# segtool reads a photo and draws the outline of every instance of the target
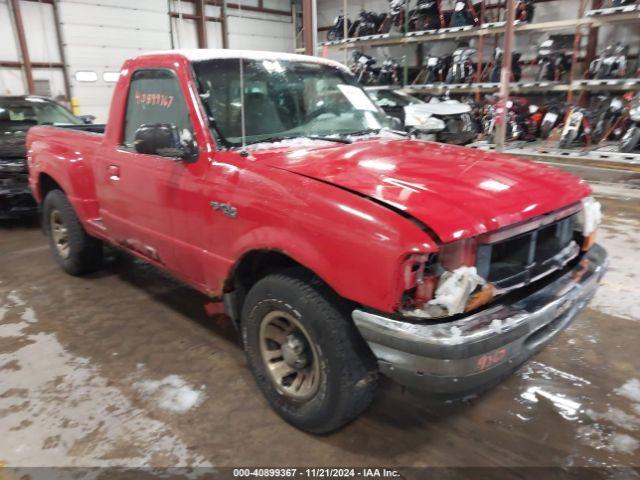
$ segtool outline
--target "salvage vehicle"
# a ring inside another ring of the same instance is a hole
[[[59,104],[46,98],[37,96],[0,96],[0,219],[15,218],[36,213],[37,207],[29,189],[25,145],[27,132],[32,126],[45,124],[66,125],[78,125],[83,124],[83,119],[75,116],[68,110]]]
[[[45,126],[32,127],[27,137],[30,186],[43,212],[43,222],[55,260],[68,274],[79,275],[100,269],[104,244],[119,247],[180,279],[213,299],[238,328],[253,377],[274,410],[293,426],[312,433],[331,432],[360,415],[372,402],[380,372],[407,386],[436,395],[459,397],[482,391],[514,371],[567,327],[594,294],[607,265],[607,253],[593,241],[600,221],[600,206],[585,182],[560,170],[500,154],[412,139],[387,129],[386,118],[343,65],[328,59],[278,53],[203,49],[147,53],[125,62],[120,74],[104,134]]]
[[[406,131],[422,139],[462,145],[472,142],[476,139],[478,132],[478,127],[472,116],[472,109],[470,105],[450,98],[446,95],[440,96],[433,96],[426,102],[401,90],[387,87],[364,87],[368,94],[387,115],[399,119]]]
[[[436,134],[445,130],[445,123],[440,119],[435,117],[429,107],[424,101],[398,90],[387,87],[366,87],[365,89],[369,95],[380,108],[388,115],[399,120],[405,131],[420,138],[428,140],[436,140]]]

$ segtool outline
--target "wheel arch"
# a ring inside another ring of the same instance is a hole
[[[225,310],[238,327],[240,319],[240,313],[247,294],[253,285],[266,276],[275,273],[279,273],[289,270],[296,270],[298,274],[310,279],[314,279],[321,282],[334,293],[338,295],[326,280],[309,267],[290,255],[278,249],[261,248],[247,251],[236,261],[224,283],[224,291],[223,295]]]
[[[38,194],[40,198],[40,201],[43,201],[46,196],[50,191],[55,190],[60,190],[65,193],[66,193],[64,189],[57,180],[47,173],[41,171],[38,176]]]

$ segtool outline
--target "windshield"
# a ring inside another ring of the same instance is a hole
[[[338,68],[313,62],[243,59],[246,143],[254,143],[292,137],[323,137],[376,132],[389,126],[385,114],[377,107],[349,74]],[[240,146],[242,142],[240,81],[240,59],[218,59],[193,64],[201,95],[215,123],[215,129],[220,137],[231,146]]]
[[[56,103],[40,98],[0,98],[0,123],[5,124],[22,124],[26,123],[44,125],[42,124],[57,125],[76,125],[84,123],[62,106]]]

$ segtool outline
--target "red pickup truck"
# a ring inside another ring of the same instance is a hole
[[[332,431],[359,415],[372,401],[379,372],[407,386],[445,396],[462,396],[483,390],[510,373],[564,329],[590,300],[607,265],[607,254],[594,240],[601,211],[586,183],[562,171],[503,155],[412,139],[391,129],[388,120],[341,64],[324,59],[284,54],[222,50],[187,50],[146,54],[125,62],[113,97],[109,120],[103,134],[44,126],[30,129],[27,140],[30,187],[41,209],[55,260],[69,273],[78,276],[100,268],[104,243],[119,247],[168,272],[217,301],[237,326],[256,382],[274,409],[294,426],[315,433]]]

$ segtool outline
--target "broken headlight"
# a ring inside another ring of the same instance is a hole
[[[493,298],[494,290],[477,272],[475,265],[477,244],[475,239],[466,239],[442,245],[439,254],[423,255],[410,255],[403,266],[404,284],[401,312],[406,315],[424,318],[438,318],[454,315],[475,309],[489,302]]]
[[[592,197],[587,197],[582,200],[583,207],[578,213],[575,226],[583,238],[582,247],[582,251],[588,251],[595,242],[596,233],[602,219],[601,204]]]

